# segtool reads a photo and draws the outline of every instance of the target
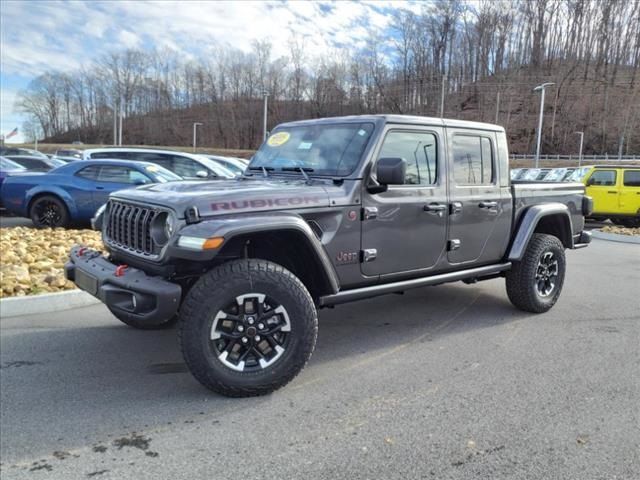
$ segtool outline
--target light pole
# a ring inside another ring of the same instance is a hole
[[[536,153],[535,160],[535,168],[538,168],[540,155],[542,130],[544,109],[545,88],[556,84],[552,82],[547,82],[538,86],[533,89],[534,92],[541,91],[541,96],[540,111],[538,128]]]
[[[265,90],[263,93],[264,98],[263,113],[263,142],[266,140],[267,136],[267,115],[268,99],[269,93]]]
[[[194,122],[193,125],[193,151],[196,152],[197,138],[197,128],[198,126],[202,126],[203,124],[199,122]]]
[[[445,92],[445,88],[447,79],[447,75],[445,73],[442,78],[441,94],[440,111],[440,118],[444,118],[444,112]]]
[[[580,135],[579,154],[578,163],[578,167],[580,167],[582,158],[583,144],[584,132],[582,131],[577,131],[579,132],[574,132],[574,134]]]

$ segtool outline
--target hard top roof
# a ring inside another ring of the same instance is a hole
[[[476,129],[493,131],[504,132],[504,128],[498,125],[486,123],[452,119],[394,114],[377,114],[373,115],[360,115],[336,117],[330,117],[289,122],[278,125],[281,127],[291,127],[312,124],[345,123],[365,122],[384,123],[402,124],[409,125],[431,125],[458,128]]]

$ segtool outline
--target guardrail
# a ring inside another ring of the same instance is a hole
[[[581,162],[613,162],[636,161],[640,161],[640,156],[634,155],[624,155],[620,156],[616,155],[582,155]],[[540,161],[574,161],[576,162],[580,159],[578,154],[573,155],[540,155]],[[535,155],[521,154],[510,154],[510,160],[528,160],[535,161]]]

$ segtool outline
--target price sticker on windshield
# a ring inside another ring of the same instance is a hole
[[[278,147],[286,143],[290,138],[290,133],[286,132],[277,132],[268,138],[267,145],[273,147]]]

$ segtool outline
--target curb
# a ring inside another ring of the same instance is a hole
[[[68,291],[27,296],[5,298],[0,300],[0,316],[4,318],[55,312],[91,305],[99,303],[98,299],[83,291],[77,289]]]
[[[622,243],[636,244],[640,244],[640,236],[634,235],[627,235],[617,234],[602,232],[598,230],[593,230],[591,231],[593,238]]]

